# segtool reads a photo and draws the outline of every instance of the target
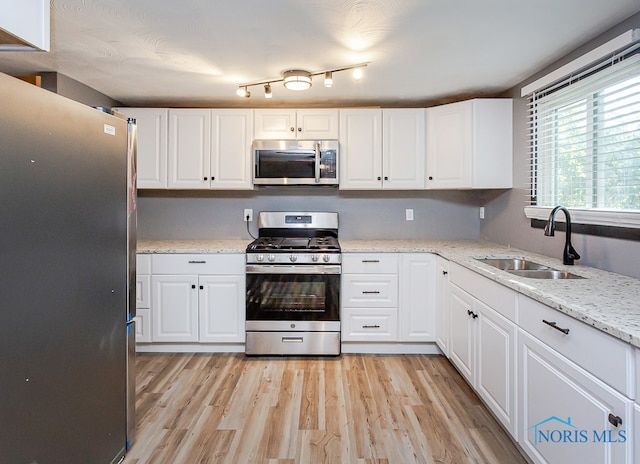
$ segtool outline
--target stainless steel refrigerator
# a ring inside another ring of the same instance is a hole
[[[127,401],[128,381],[133,379],[133,349],[128,353],[127,339],[132,340],[136,328],[127,322],[135,316],[135,144],[130,135],[133,128],[126,120],[83,105],[0,73],[0,330],[0,463],[21,464],[72,463],[114,463],[120,461],[130,443],[134,426],[126,424],[133,416],[126,414],[135,405]]]

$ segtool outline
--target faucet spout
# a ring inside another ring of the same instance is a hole
[[[563,252],[563,264],[568,265],[574,265],[574,260],[580,259],[580,256],[573,247],[571,243],[571,219],[569,211],[564,207],[560,205],[554,207],[550,214],[548,222],[545,227],[544,232],[544,236],[554,236],[555,226],[555,216],[558,210],[562,210],[566,219],[566,235],[565,244]]]

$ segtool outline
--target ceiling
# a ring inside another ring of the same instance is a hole
[[[398,106],[445,99],[460,95],[494,95],[510,88],[568,52],[640,10],[639,0],[184,0],[51,0],[51,52],[7,52],[0,54],[0,71],[16,76],[58,71],[130,106],[280,106],[308,104],[331,106],[385,103]],[[369,61],[363,79],[355,82],[347,71],[334,74],[334,86],[326,89],[318,76],[310,90],[299,92],[284,89],[280,83],[273,84],[273,99],[265,101],[262,86],[252,87],[250,99],[235,96],[237,85],[280,77],[283,70],[297,68],[314,72]]]

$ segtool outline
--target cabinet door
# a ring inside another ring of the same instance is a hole
[[[245,281],[244,276],[199,276],[199,342],[245,342]]]
[[[338,139],[339,129],[339,110],[335,109],[297,109],[296,120],[297,126],[296,131],[298,139],[331,140]]]
[[[437,261],[436,282],[436,342],[444,354],[449,358],[449,267],[449,263],[446,259],[438,257]]]
[[[152,280],[153,293],[152,298],[152,342],[187,342],[198,341],[198,295],[197,291],[198,277],[194,275],[153,275]]]
[[[211,159],[211,189],[252,189],[252,164],[251,146],[253,135],[253,111],[241,109],[224,109],[222,110],[213,110],[211,117],[212,124]]]
[[[435,341],[436,271],[436,256],[425,253],[401,254],[401,264],[399,278],[399,304],[398,311],[399,317],[400,341],[415,342]]]
[[[476,390],[506,429],[515,437],[517,432],[516,414],[515,387],[516,382],[515,373],[516,339],[517,328],[515,324],[505,318],[489,307],[476,300],[476,311],[479,316],[476,321],[477,332],[476,337],[477,364],[476,369]]]
[[[623,396],[520,329],[518,336],[519,356],[519,380],[518,387],[520,408],[519,443],[534,463],[577,463],[592,464],[627,463],[632,462],[632,438],[626,433],[632,429],[632,402]],[[612,419],[620,417],[621,423],[617,428],[609,420],[610,414]]]
[[[427,189],[445,189],[472,188],[472,158],[471,154],[472,146],[472,109],[470,100],[451,104],[427,108],[426,113],[426,161]]]
[[[135,329],[136,333],[135,338],[136,343],[149,343],[152,341],[151,332],[151,325],[150,308],[136,308],[136,315],[134,319],[135,323]]]
[[[296,122],[296,109],[256,109],[254,112],[254,139],[273,139],[277,140],[286,139],[296,139],[297,135]]]
[[[163,108],[118,108],[118,111],[129,117],[136,119],[137,131],[137,189],[167,189],[167,146],[168,110]]]
[[[455,285],[450,284],[450,342],[449,346],[450,354],[450,359],[470,385],[475,388],[475,380],[474,376],[475,368],[475,321],[472,314],[475,314],[475,303],[473,297]]]
[[[425,142],[424,109],[419,108],[415,109],[383,109],[383,188],[398,190],[403,189],[425,189]]]
[[[339,189],[379,189],[382,185],[382,110],[358,109],[340,110],[340,129],[339,133],[340,151],[340,176]]]
[[[173,109],[169,111],[170,120],[169,125],[169,188],[178,189],[208,189],[210,185],[211,125],[211,111],[194,109]]]

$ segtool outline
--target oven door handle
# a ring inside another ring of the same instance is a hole
[[[341,265],[246,265],[246,274],[315,274],[328,275],[341,274]]]

